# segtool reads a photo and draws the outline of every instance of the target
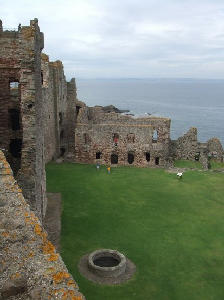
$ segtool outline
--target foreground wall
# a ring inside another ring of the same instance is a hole
[[[41,81],[41,51],[43,47],[43,35],[40,31],[37,19],[30,21],[30,26],[19,26],[18,30],[10,31],[3,31],[1,20],[0,23],[0,149],[4,149],[5,154],[19,183],[23,188],[24,195],[29,202],[33,210],[35,210],[41,219],[45,212],[46,207],[45,186],[44,149],[43,118],[43,103]]]
[[[68,272],[59,254],[57,254],[54,247],[47,238],[47,234],[42,227],[40,222],[24,199],[21,190],[15,181],[10,167],[1,151],[0,152],[0,299],[8,299],[14,300],[19,299],[23,300],[32,299],[34,300],[61,299],[81,300],[85,298],[78,292],[78,287],[76,283]]]

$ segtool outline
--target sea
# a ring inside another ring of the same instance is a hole
[[[112,79],[80,79],[76,79],[78,98],[89,106],[101,105],[104,106],[112,104],[120,109],[126,109],[136,116],[145,116],[149,114],[156,116],[168,117],[171,118],[171,138],[175,139],[187,132],[190,127],[196,127],[198,130],[198,140],[204,142],[213,137],[218,137],[224,147],[224,80],[206,79]]]

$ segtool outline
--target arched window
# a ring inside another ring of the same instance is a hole
[[[111,164],[117,164],[118,162],[118,155],[116,154],[112,154],[111,157]]]
[[[153,132],[152,142],[155,143],[157,143],[158,139],[158,132],[159,131],[155,130]]]
[[[128,163],[131,164],[134,162],[134,154],[132,153],[128,153]]]

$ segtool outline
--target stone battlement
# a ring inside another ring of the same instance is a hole
[[[31,210],[24,198],[21,190],[17,184],[12,174],[12,171],[2,151],[0,151],[0,275],[0,299],[36,299],[63,299],[80,300],[85,299],[78,291],[78,286],[69,273],[62,260],[59,254],[57,254],[54,247],[48,239],[46,233],[39,220]]]

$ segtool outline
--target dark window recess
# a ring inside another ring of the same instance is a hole
[[[160,159],[161,158],[157,157],[155,159],[155,164],[158,165],[159,165],[159,161]]]
[[[61,147],[60,150],[60,155],[63,157],[65,153],[66,149],[63,147]]]
[[[102,153],[100,152],[96,152],[96,159],[101,159],[101,157]]]
[[[148,162],[150,161],[150,152],[146,152],[145,155],[147,163]]]
[[[200,152],[196,152],[195,157],[195,161],[199,161],[200,157]]]
[[[63,129],[60,133],[60,139],[62,140],[64,136],[64,132]]]
[[[81,108],[80,106],[76,106],[76,113],[77,117]]]
[[[43,71],[41,71],[41,83],[43,86]]]
[[[117,164],[118,162],[118,155],[114,154],[112,154],[111,157],[111,163],[113,164]]]
[[[128,153],[128,163],[131,164],[134,162],[134,154],[130,153]]]
[[[20,130],[21,126],[20,128],[20,111],[17,109],[9,109],[8,111],[9,115],[10,125],[11,129],[15,131],[18,130]]]
[[[10,141],[9,150],[12,156],[16,158],[20,158],[21,157],[22,143],[22,139],[13,139]]]
[[[153,143],[157,143],[158,139],[158,134],[157,130],[154,130],[153,132],[153,136],[152,141]]]
[[[63,124],[62,123],[62,114],[63,113],[59,112],[59,125]]]

